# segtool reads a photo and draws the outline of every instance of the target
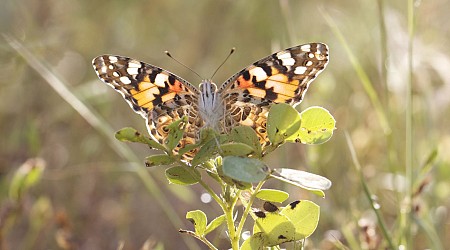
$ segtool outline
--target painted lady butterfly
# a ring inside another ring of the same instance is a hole
[[[258,61],[242,70],[230,78],[219,88],[210,79],[201,81],[198,89],[183,79],[161,68],[129,58],[120,56],[103,55],[93,59],[93,66],[100,79],[112,87],[121,94],[135,112],[143,116],[147,121],[148,131],[153,138],[163,144],[168,135],[167,126],[184,116],[188,116],[188,121],[183,138],[175,151],[189,144],[194,144],[198,138],[200,129],[206,127],[212,128],[222,133],[228,133],[234,126],[243,125],[252,127],[256,132],[263,148],[270,144],[266,131],[266,122],[269,109],[272,103],[287,103],[295,106],[301,102],[310,84],[327,65],[329,58],[327,45],[320,43],[309,43],[282,50]],[[194,152],[189,152],[182,156],[186,159],[192,159]]]

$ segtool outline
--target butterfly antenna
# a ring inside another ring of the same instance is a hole
[[[187,66],[183,63],[176,59],[171,55],[169,51],[165,51],[164,53],[169,57],[187,69],[196,75],[202,80],[205,78],[202,77],[196,72],[189,67]]]
[[[211,79],[213,78],[218,71],[225,63],[229,58],[235,51],[235,50],[234,46],[230,51],[230,53],[228,55],[220,65],[219,65],[210,78]]]

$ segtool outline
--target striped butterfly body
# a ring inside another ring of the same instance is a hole
[[[99,78],[120,93],[135,112],[143,116],[147,121],[147,126],[151,137],[163,144],[168,136],[167,126],[184,116],[188,117],[184,135],[174,152],[187,145],[197,143],[200,129],[207,127],[212,128],[221,133],[229,133],[233,127],[240,125],[249,126],[255,130],[263,148],[269,145],[266,129],[266,122],[269,109],[273,103],[286,103],[296,106],[301,102],[310,84],[327,65],[329,58],[327,45],[320,43],[311,43],[293,47],[280,51],[262,59],[247,67],[231,77],[219,87],[210,80],[203,80],[197,88],[185,80],[161,68],[127,57],[107,55],[103,55],[93,59],[93,66]],[[191,151],[182,156],[187,160],[191,159],[196,151]]]

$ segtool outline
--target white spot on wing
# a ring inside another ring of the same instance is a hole
[[[311,61],[307,61],[306,64],[306,66],[312,66],[313,62]]]
[[[267,75],[265,71],[260,67],[256,67],[250,70],[249,71],[250,74],[256,77],[256,81],[261,81],[267,79]]]
[[[108,58],[111,63],[116,63],[118,60],[118,58],[114,56],[109,56]]]
[[[168,76],[164,74],[158,74],[155,79],[155,85],[160,86],[158,87],[163,87],[165,86],[165,82],[168,80]]]
[[[127,69],[127,73],[131,75],[137,75],[138,73],[138,68],[134,67],[128,67]]]
[[[128,77],[124,76],[122,76],[121,78],[120,76],[120,81],[124,84],[130,84],[131,82],[131,81]]]
[[[141,67],[141,63],[137,61],[129,61],[128,63],[128,67],[131,68],[139,68]]]
[[[311,45],[310,44],[306,44],[301,46],[301,50],[306,51],[310,51]]]
[[[295,64],[295,59],[294,59],[290,57],[288,58],[281,59],[282,61],[283,66],[291,66]]]
[[[113,72],[112,75],[115,77],[119,77],[119,74],[117,72]]]
[[[107,67],[106,66],[102,66],[99,70],[100,71],[98,72],[103,74],[107,72]]]
[[[294,73],[297,74],[304,74],[306,72],[307,68],[303,66],[299,66],[295,68]]]
[[[289,51],[281,51],[276,54],[276,55],[278,59],[283,60],[281,59],[286,59],[291,58],[291,55]]]

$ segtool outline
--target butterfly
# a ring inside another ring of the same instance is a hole
[[[184,135],[174,152],[187,145],[196,143],[199,139],[199,131],[203,128],[211,128],[221,133],[229,133],[233,127],[241,125],[248,126],[254,129],[263,148],[271,144],[267,137],[266,124],[269,109],[273,103],[287,103],[295,107],[301,102],[310,84],[324,69],[329,61],[328,46],[322,43],[308,43],[283,50],[268,56],[245,68],[228,79],[219,87],[209,79],[203,80],[197,88],[187,81],[164,69],[127,57],[111,55],[102,55],[92,59],[93,66],[99,78],[120,93],[134,111],[146,119],[149,133],[153,139],[163,144],[168,136],[167,126],[184,116],[188,117]],[[196,150],[184,154],[183,159],[192,159]]]

